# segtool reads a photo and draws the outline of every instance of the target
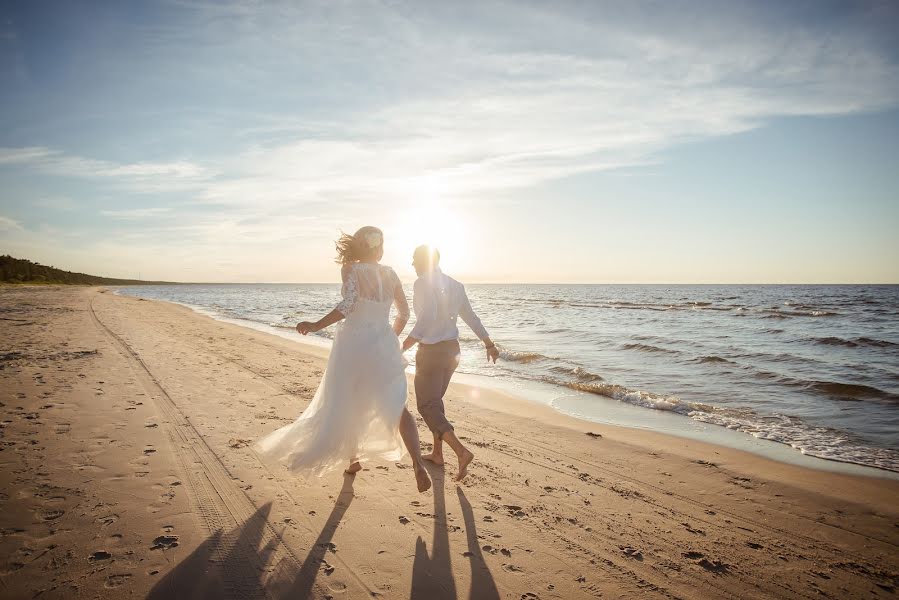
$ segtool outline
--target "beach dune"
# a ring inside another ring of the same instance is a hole
[[[259,461],[250,442],[296,418],[311,399],[325,364],[327,351],[209,318],[177,305],[120,296],[98,287],[0,287],[0,411],[2,415],[0,517],[0,595],[4,598],[517,598],[894,598],[899,584],[899,482],[787,466],[736,450],[648,432],[587,423],[491,390],[453,384],[448,396],[447,413],[477,457],[465,482],[454,484],[455,462],[431,470],[434,489],[418,495],[409,463],[368,463],[355,478],[338,473],[306,480]],[[419,421],[422,440],[431,439]]]

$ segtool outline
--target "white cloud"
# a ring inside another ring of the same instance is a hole
[[[133,220],[156,216],[170,212],[172,208],[166,207],[147,207],[145,208],[128,209],[118,210],[101,210],[100,213],[105,216],[111,217],[116,219]]]
[[[0,148],[0,164],[11,164],[32,163],[52,156],[59,153],[43,147],[26,147],[22,148]]]
[[[103,180],[109,181],[136,192],[170,191],[191,189],[201,182],[214,175],[198,164],[181,160],[166,162],[153,162],[145,161],[129,163],[120,163],[68,154],[60,150],[41,147],[24,147],[22,148],[0,148],[0,165],[13,165],[32,168],[43,173],[56,176]]]
[[[302,231],[311,236],[329,236],[341,225],[370,220],[425,196],[462,204],[585,172],[655,164],[662,151],[684,142],[749,131],[779,116],[852,114],[895,106],[899,100],[899,70],[893,58],[870,37],[870,15],[815,27],[777,13],[777,6],[719,2],[695,3],[690,10],[664,4],[616,3],[539,4],[486,2],[461,7],[455,3],[388,4],[381,3],[241,4],[186,4],[186,18],[143,31],[141,60],[142,80],[177,81],[188,90],[191,103],[218,105],[241,147],[180,153],[171,159],[155,160],[124,162],[41,146],[0,149],[0,166],[31,167],[43,173],[84,179],[139,194],[179,194],[180,207],[160,210],[156,196],[146,201],[154,206],[102,210],[103,215],[126,222],[158,216],[178,217],[175,226],[162,228],[158,218],[120,236],[203,246],[219,259],[231,256],[220,240],[254,243],[290,239]],[[238,99],[229,108],[223,89]]]
[[[19,222],[11,218],[0,215],[0,231],[21,230],[23,229]]]
[[[239,206],[270,203],[296,207],[312,201],[354,202],[419,195],[424,187],[453,199],[529,186],[578,173],[646,164],[660,151],[682,142],[746,131],[776,116],[845,114],[894,106],[899,98],[899,68],[856,27],[842,23],[817,32],[800,23],[778,22],[750,3],[696,4],[692,12],[638,4],[614,10],[605,5],[533,5],[490,2],[470,7],[471,15],[429,4],[427,9],[377,4],[301,6],[277,3],[260,8],[242,3],[185,5],[199,27],[186,37],[182,27],[155,30],[151,39],[166,74],[187,48],[197,53],[190,68],[207,77],[227,76],[242,91],[258,86],[279,94],[300,94],[310,84],[325,108],[265,115],[252,107],[232,119],[255,145],[225,155],[157,162],[118,163],[39,147],[0,149],[0,163],[29,164],[47,173],[111,181],[128,190],[144,192],[189,191],[193,200]]]

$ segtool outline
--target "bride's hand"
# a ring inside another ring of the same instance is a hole
[[[296,327],[297,332],[303,335],[307,335],[309,332],[313,332],[317,331],[314,323],[306,321],[298,323]]]

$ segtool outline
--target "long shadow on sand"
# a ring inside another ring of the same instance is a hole
[[[347,475],[334,507],[323,529],[309,551],[297,575],[283,571],[287,565],[284,561],[275,567],[275,573],[268,577],[266,568],[279,540],[275,537],[263,548],[259,548],[271,508],[271,501],[262,506],[242,525],[229,532],[218,531],[205,540],[200,546],[153,587],[148,596],[148,600],[170,600],[176,598],[194,599],[265,598],[271,595],[281,598],[308,598],[312,592],[315,580],[335,532],[354,496],[352,476]],[[285,585],[278,582],[290,582]]]
[[[420,536],[416,542],[416,548],[413,570],[410,600],[437,600],[457,598],[457,592],[452,570],[444,490],[444,474],[442,469],[430,468],[434,493],[434,530],[431,553],[429,556],[426,543]],[[461,488],[456,488],[464,518],[468,547],[467,557],[471,568],[471,587],[468,598],[475,600],[498,600],[500,597],[491,573],[484,560],[478,541],[472,508]]]
[[[150,600],[168,600],[174,598],[208,599],[219,598],[263,598],[265,594],[262,577],[265,573],[264,568],[277,542],[274,538],[265,548],[259,548],[272,503],[267,503],[261,507],[242,525],[228,532],[218,531],[205,540],[201,545],[154,586],[146,597]]]
[[[343,485],[332,510],[321,532],[309,551],[298,574],[288,590],[280,590],[276,597],[303,599],[310,597],[316,578],[323,563],[328,567],[325,559],[325,555],[331,547],[331,541],[342,519],[353,500],[354,496],[353,482],[354,476],[345,474]]]

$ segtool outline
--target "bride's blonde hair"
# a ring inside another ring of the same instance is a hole
[[[336,263],[346,265],[375,256],[383,244],[383,233],[379,228],[371,226],[364,226],[352,235],[343,232],[335,244],[337,253]]]

